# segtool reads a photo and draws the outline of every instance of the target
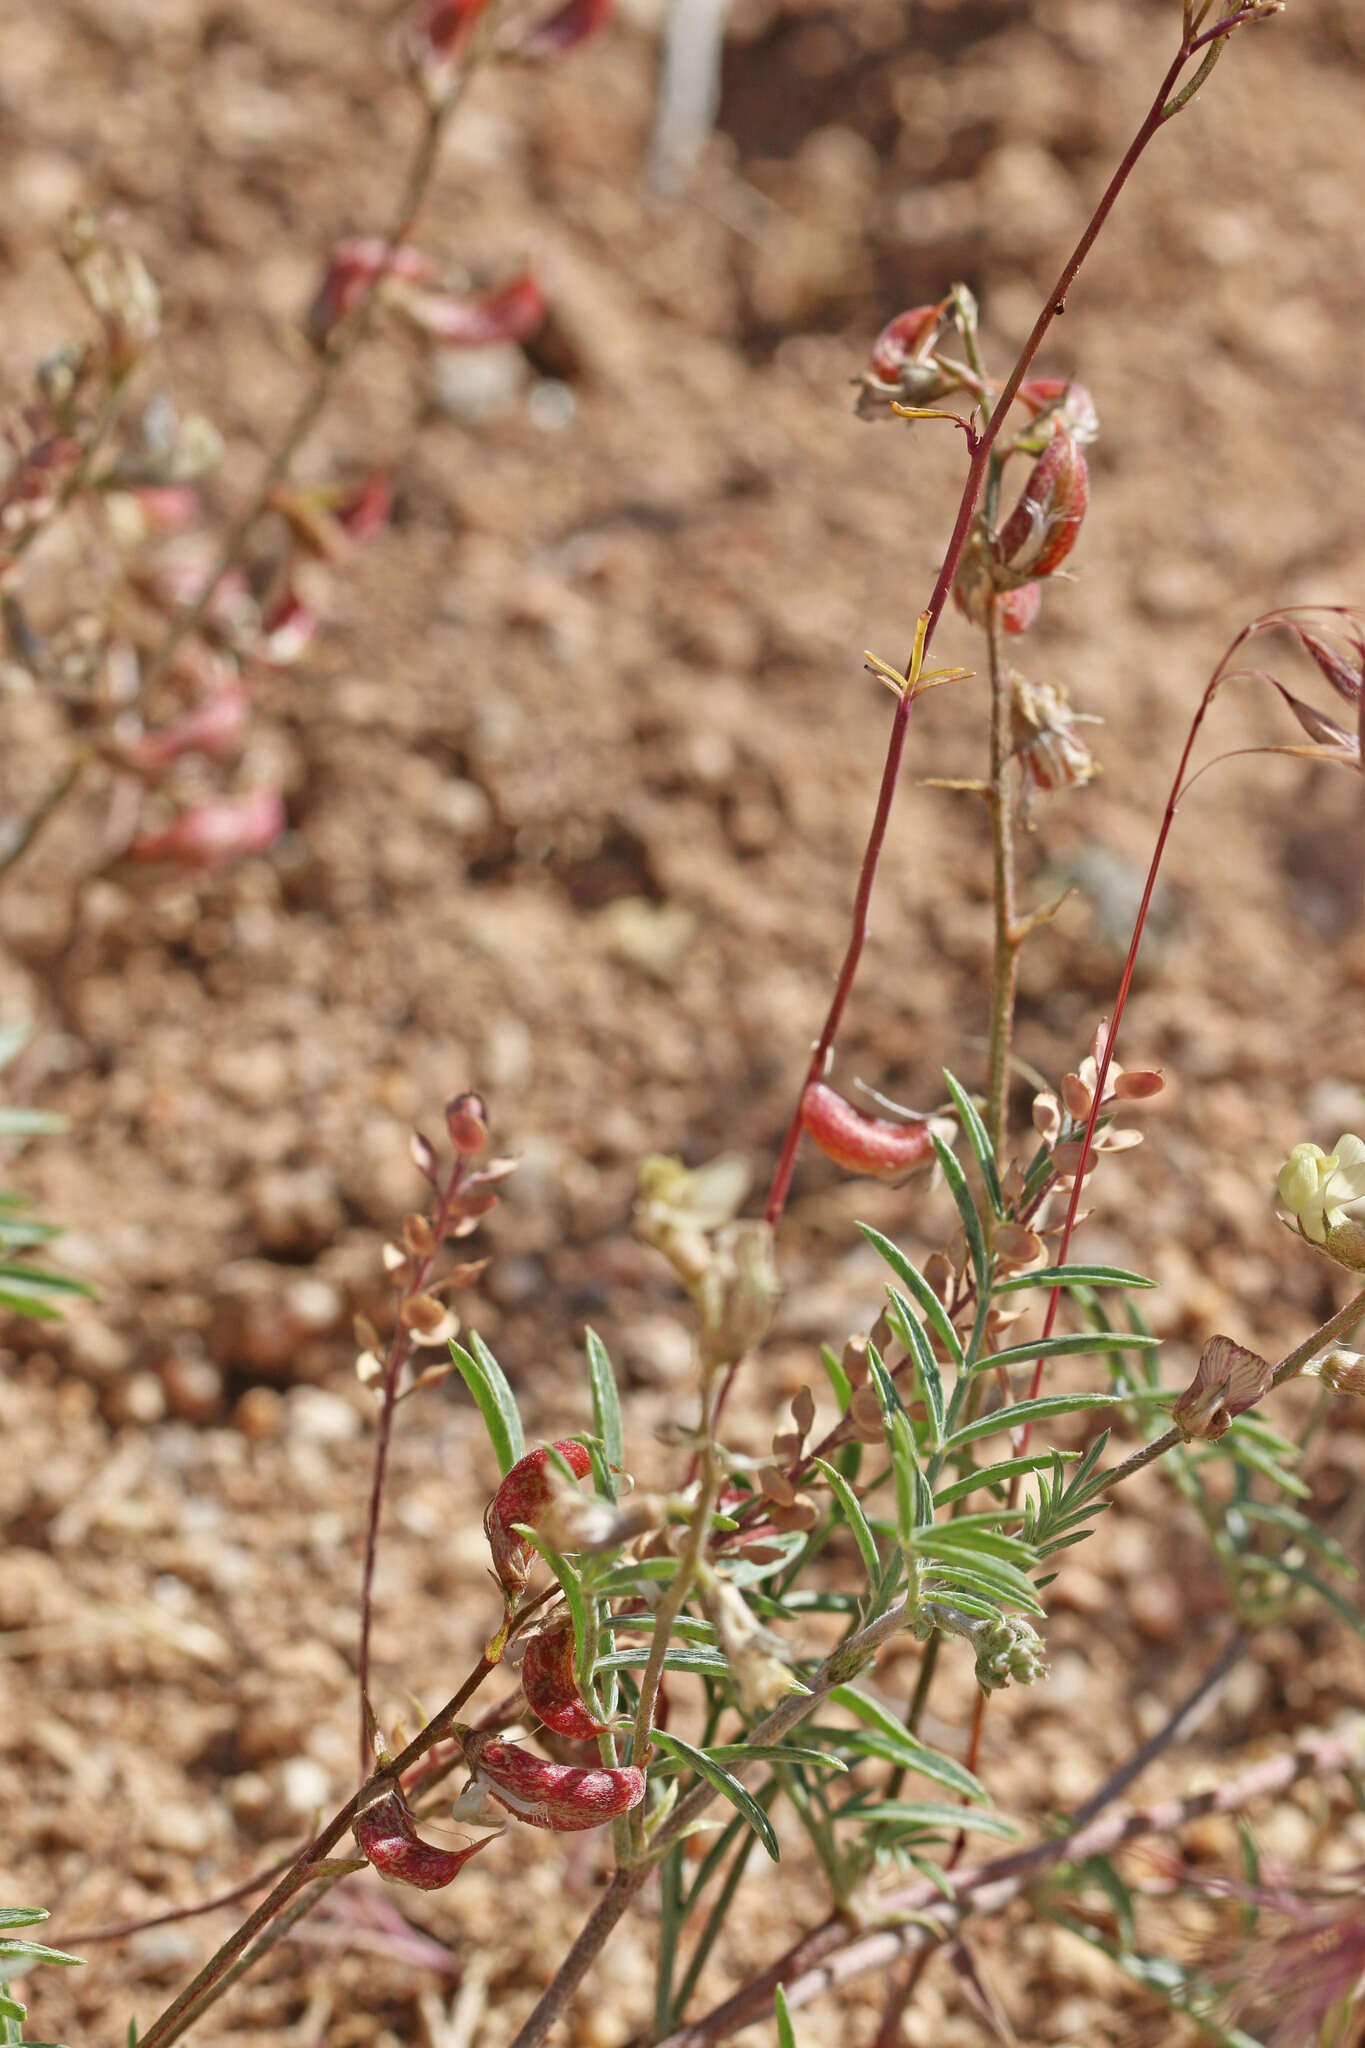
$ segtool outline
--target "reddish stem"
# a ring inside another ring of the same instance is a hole
[[[956,576],[971,527],[990,456],[1011,405],[1053,320],[1065,310],[1066,296],[1132,170],[1163,121],[1163,109],[1190,55],[1190,45],[1185,40],[1164,77],[1149,109],[1042,308],[972,453],[957,514],[935,586],[923,614],[926,624],[922,647],[927,652]],[[785,1208],[802,1131],[800,1097],[808,1085],[822,1079],[858,969],[867,933],[867,915],[897,786],[913,699],[908,690],[898,701],[891,728],[876,807],[862,861],[853,907],[850,936],[831,1003],[817,1040],[780,1153],[764,1213],[775,1228]]]

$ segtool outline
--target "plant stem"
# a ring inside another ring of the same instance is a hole
[[[990,1019],[986,1127],[997,1161],[1003,1161],[1020,936],[1016,923],[1015,855],[1013,834],[1012,693],[1010,671],[1004,655],[999,601],[993,597],[988,606],[986,623],[991,701],[990,761],[990,807],[993,846],[995,933]]]
[[[369,1689],[374,1573],[394,1414],[398,1403],[400,1378],[412,1348],[412,1333],[399,1315],[388,1352],[382,1381],[376,1448],[365,1530],[357,1656],[360,1733],[360,1768],[362,1776],[368,1774],[373,1760],[373,1721]],[[404,1303],[424,1292],[444,1242],[453,1207],[466,1177],[467,1160],[459,1155],[437,1201],[431,1222],[435,1246],[430,1254],[416,1260],[402,1298]]]
[[[927,652],[960,565],[993,448],[1015,396],[1055,318],[1064,311],[1067,295],[1134,167],[1161,126],[1165,105],[1189,58],[1189,41],[1186,37],[1161,82],[1152,103],[1045,302],[971,454],[960,503],[935,586],[922,616],[926,622],[921,651]],[[868,911],[899,778],[913,698],[909,690],[899,697],[892,723],[877,802],[863,857],[852,911],[850,935],[829,1008],[815,1045],[801,1090],[822,1078],[855,980],[867,934]],[[785,1207],[802,1130],[799,1098],[779,1156],[764,1213],[775,1227]]]

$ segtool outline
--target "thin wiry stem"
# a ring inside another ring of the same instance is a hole
[[[990,1018],[986,1127],[996,1158],[1003,1159],[1004,1153],[1020,936],[1016,921],[1013,784],[1011,730],[1012,694],[1010,671],[1004,655],[999,601],[992,598],[986,614],[991,706],[989,803],[993,846],[995,931]]]

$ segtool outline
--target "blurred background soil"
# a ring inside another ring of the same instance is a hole
[[[964,457],[952,429],[859,423],[848,386],[885,319],[963,278],[980,297],[989,359],[1003,373],[1174,48],[1174,0],[734,0],[718,131],[681,202],[645,190],[662,9],[623,0],[616,23],[564,63],[483,76],[451,130],[419,238],[477,284],[532,262],[553,312],[530,346],[434,358],[386,327],[362,350],[298,470],[318,482],[394,465],[395,523],[336,580],[326,631],[301,667],[261,684],[239,783],[281,782],[290,826],[278,849],[196,886],[99,881],[69,936],[70,885],[102,820],[77,800],[0,892],[0,1014],[34,1021],[17,1088],[71,1125],[5,1163],[101,1296],[60,1330],[13,1329],[1,1395],[1,1898],[53,1907],[53,1939],[212,1895],[283,1853],[353,1785],[353,1619],[371,1404],[353,1375],[352,1316],[385,1309],[379,1246],[419,1195],[407,1135],[472,1085],[521,1168],[480,1240],[494,1262],[463,1314],[497,1350],[538,1433],[584,1426],[583,1325],[600,1330],[623,1374],[637,1470],[665,1470],[657,1430],[690,1411],[690,1340],[668,1277],[628,1234],[634,1163],[646,1151],[742,1152],[765,1182],[836,970],[891,709],[861,650],[901,665],[946,537]],[[1023,860],[1029,893],[1077,892],[1024,956],[1019,1052],[1051,1078],[1077,1062],[1106,1004],[1176,755],[1204,678],[1235,630],[1270,604],[1365,599],[1360,335],[1365,325],[1365,29],[1353,0],[1294,0],[1286,18],[1245,36],[1139,170],[1038,367],[1085,378],[1104,423],[1074,581],[1053,585],[1020,662],[1101,717],[1098,783],[1042,803]],[[210,495],[224,516],[243,502],[309,375],[297,325],[333,241],[386,223],[419,115],[392,57],[396,10],[295,0],[10,0],[0,11],[0,367],[8,404],[83,319],[55,249],[72,204],[110,208],[163,284],[168,332],[138,389],[211,414],[227,440]],[[1278,1228],[1268,1190],[1286,1147],[1365,1120],[1365,939],[1360,782],[1293,759],[1234,760],[1183,807],[1125,1041],[1169,1074],[1143,1150],[1100,1174],[1083,1250],[1150,1271],[1173,1384],[1217,1327],[1275,1357],[1342,1298],[1337,1275]],[[591,1905],[597,1852],[512,1831],[446,1895],[414,1904],[357,1881],[211,2016],[201,2041],[496,2048]],[[1158,1482],[1133,1488],[1052,1591],[1050,1684],[1004,1695],[988,1717],[983,1772],[1002,1805],[1029,1816],[1078,1804],[1200,1673],[1230,1625],[1196,1528]],[[983,1075],[990,860],[977,802],[917,781],[984,770],[984,683],[936,692],[920,709],[837,1069],[922,1108]],[[377,1589],[377,1678],[391,1720],[448,1694],[495,1619],[479,1518],[495,1472],[462,1390],[402,1412]],[[819,1355],[875,1314],[881,1276],[852,1226],[870,1219],[919,1256],[947,1230],[942,1195],[855,1185],[805,1157],[781,1248],[787,1300],[732,1417],[735,1440],[760,1450]],[[1181,1789],[1359,1703],[1362,1659],[1344,1624],[1319,1609],[1265,1634],[1194,1745],[1152,1774],[1150,1790]],[[982,1929],[977,1946],[1023,2041],[1183,2041],[1167,2013],[1068,1935],[1024,1919]],[[29,1979],[38,2035],[108,2043],[157,2011],[232,1921],[218,1913],[91,1951],[86,1970]],[[823,1911],[809,1878],[752,1869],[746,1906],[705,1977],[709,2005]],[[4,676],[0,806],[15,819],[65,763],[63,716],[12,666]],[[647,1906],[573,2008],[574,2042],[616,2048],[648,2015]],[[1310,1458],[1315,1514],[1360,1556],[1365,1412],[1340,1401]],[[1361,1823],[1314,1786],[1259,1821],[1265,1856],[1299,1865],[1365,1858]],[[989,2037],[949,1970],[926,1975],[906,2039],[964,2045]],[[1213,751],[1299,736],[1251,687],[1216,711]],[[875,1982],[804,2021],[843,2043],[876,2030]],[[930,1733],[960,1749],[970,1674],[952,1669]],[[56,616],[80,606],[78,548],[46,598]],[[898,1645],[876,1682],[903,1701],[916,1653]],[[950,616],[936,651],[974,668],[973,638]],[[1213,1925],[1191,1910],[1163,1922],[1195,1954]],[[1211,1825],[1189,1856],[1227,1857],[1233,1832]]]

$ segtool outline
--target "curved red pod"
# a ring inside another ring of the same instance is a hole
[[[801,1101],[801,1119],[806,1132],[823,1153],[849,1172],[884,1177],[895,1176],[933,1158],[934,1152],[929,1119],[904,1125],[865,1115],[821,1081],[808,1084]]]
[[[560,1477],[550,1462],[550,1448],[541,1447],[525,1455],[509,1470],[485,1511],[484,1528],[490,1544],[495,1572],[509,1598],[518,1597],[526,1584],[535,1554],[532,1544],[514,1532],[516,1524],[535,1527],[553,1499]],[[552,1446],[577,1478],[585,1477],[592,1461],[584,1445],[566,1439]]]
[[[555,1832],[581,1831],[602,1825],[636,1807],[645,1795],[645,1774],[637,1766],[580,1768],[556,1764],[514,1744],[472,1733],[465,1737],[465,1757],[476,1782],[486,1788],[493,1798],[526,1823]]]
[[[1072,551],[1088,504],[1088,469],[1081,448],[1066,427],[1058,421],[1051,442],[1035,462],[1020,497],[998,535],[994,551],[996,562],[1021,582],[1052,573]]]
[[[558,1734],[574,1739],[592,1739],[606,1732],[605,1725],[594,1722],[577,1687],[574,1632],[571,1621],[566,1617],[531,1639],[527,1647],[521,1672],[523,1690],[528,1704],[541,1721]]]
[[[385,1879],[423,1890],[437,1890],[451,1883],[465,1863],[494,1837],[489,1835],[460,1851],[444,1850],[419,1838],[415,1821],[399,1787],[393,1783],[355,1816],[352,1832],[366,1861]]]

